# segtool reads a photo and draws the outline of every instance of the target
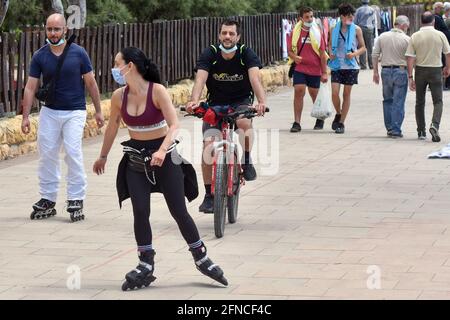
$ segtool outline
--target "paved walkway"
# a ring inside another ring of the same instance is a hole
[[[404,140],[386,139],[382,119],[381,88],[372,85],[370,72],[363,72],[355,91],[346,134],[339,136],[330,131],[330,120],[322,132],[313,131],[314,120],[309,115],[311,104],[309,99],[303,115],[303,131],[299,134],[288,133],[292,120],[292,89],[285,88],[270,96],[269,102],[272,112],[256,122],[258,128],[280,129],[279,134],[279,170],[276,176],[259,174],[259,179],[244,186],[241,198],[238,224],[226,226],[225,237],[219,240],[214,237],[212,216],[197,213],[200,197],[188,206],[208,247],[211,258],[223,267],[231,285],[225,288],[215,284],[196,270],[189,253],[160,195],[153,196],[151,217],[155,238],[157,280],[149,289],[124,293],[119,289],[125,274],[137,264],[132,226],[131,204],[128,200],[119,211],[115,190],[115,171],[122,153],[118,142],[126,137],[126,131],[122,131],[111,153],[106,175],[97,178],[90,170],[101,146],[101,137],[86,141],[84,149],[90,191],[86,203],[87,221],[71,224],[64,209],[65,192],[61,191],[57,206],[58,216],[45,221],[30,221],[31,204],[38,199],[37,157],[33,155],[14,160],[0,162],[0,299],[311,299],[398,299],[450,298],[450,162],[443,160],[427,160],[425,156],[445,145],[416,140],[413,93],[408,96]],[[445,107],[441,133],[445,143],[450,140],[449,109]],[[187,134],[182,147],[184,154],[195,154],[200,149],[200,140],[191,148]],[[199,120],[184,118],[181,125],[192,134]],[[431,96],[427,95],[427,123],[431,118]],[[80,290],[68,290],[77,284],[77,267],[80,271]],[[445,92],[446,107],[450,94]],[[258,166],[270,171],[263,162]],[[270,142],[276,147],[278,140]]]

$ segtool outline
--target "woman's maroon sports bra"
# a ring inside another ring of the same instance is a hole
[[[153,84],[154,83],[150,82],[147,94],[147,98],[145,110],[141,115],[137,116],[132,116],[128,114],[127,107],[129,87],[127,85],[123,91],[121,111],[121,115],[124,122],[130,131],[144,132],[153,131],[168,126],[161,111],[155,107],[152,97],[153,89]]]

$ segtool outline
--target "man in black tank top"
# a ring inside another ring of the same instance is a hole
[[[199,103],[204,86],[206,85],[208,90],[207,102],[211,108],[230,106],[237,111],[252,106],[255,94],[258,101],[255,107],[260,115],[264,114],[266,101],[265,92],[260,80],[261,61],[254,51],[239,43],[240,37],[240,24],[235,21],[227,20],[222,24],[219,36],[220,44],[211,46],[205,49],[199,58],[195,70],[197,72],[191,100],[187,105],[187,111],[191,112]],[[256,180],[256,172],[250,157],[252,124],[247,118],[237,121],[237,127],[245,132],[245,152],[242,163],[244,177],[247,181]],[[202,169],[206,193],[204,201],[198,210],[208,213],[213,213],[213,197],[211,193],[212,165],[206,163],[202,156]],[[214,127],[204,123],[203,127],[204,139],[204,150],[212,143],[215,137],[221,140],[220,132],[221,128]]]

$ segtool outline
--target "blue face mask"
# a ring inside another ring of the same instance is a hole
[[[118,84],[123,86],[124,84],[125,86],[126,82],[124,75],[121,74],[121,70],[124,68],[113,68],[112,70],[111,68],[112,75],[114,79]]]
[[[46,42],[52,46],[59,46],[65,43],[65,39],[63,38],[62,38],[56,43],[54,43],[48,39],[46,39]]]

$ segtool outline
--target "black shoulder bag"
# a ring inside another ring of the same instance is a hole
[[[72,34],[72,35],[67,42],[66,46],[64,49],[62,54],[58,60],[58,65],[57,63],[56,71],[54,76],[46,85],[42,85],[38,90],[35,95],[35,97],[46,105],[50,105],[54,102],[55,90],[55,86],[56,82],[59,78],[61,68],[67,54],[69,48],[76,38],[76,34]]]
[[[288,74],[289,78],[292,78],[293,76],[294,70],[295,72],[296,65],[295,61],[293,61],[290,67]],[[297,55],[300,56],[301,53],[307,40],[309,36],[309,31],[308,34],[307,34]]]

